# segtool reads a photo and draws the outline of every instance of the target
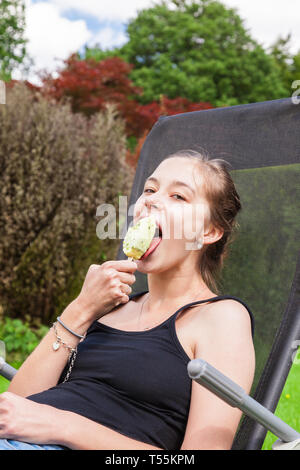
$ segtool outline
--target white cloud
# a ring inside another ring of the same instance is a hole
[[[26,35],[29,40],[28,51],[35,61],[35,67],[28,79],[38,84],[38,78],[34,72],[44,68],[53,73],[71,53],[81,49],[86,44],[92,46],[99,43],[103,49],[123,44],[127,40],[122,24],[131,18],[135,17],[138,11],[144,8],[148,8],[160,0],[51,0],[34,3],[30,0],[26,0]],[[266,48],[277,39],[279,35],[286,36],[289,32],[293,33],[290,47],[292,54],[300,51],[300,30],[299,26],[300,10],[300,0],[294,0],[266,0],[221,0],[227,7],[236,7],[240,16],[245,20],[245,25],[250,31],[251,36],[262,44]],[[90,31],[84,19],[72,20],[65,17],[73,10],[78,16],[82,15],[88,21],[87,14],[105,25],[98,31]],[[13,78],[21,78],[16,71]]]
[[[52,0],[52,3],[56,5],[60,12],[65,12],[71,9],[94,16],[101,21],[119,21],[123,22],[132,17],[135,17],[137,10],[150,7],[153,2],[152,0],[80,0]]]
[[[97,44],[103,49],[108,49],[115,46],[120,46],[126,42],[127,38],[125,34],[121,31],[116,30],[109,26],[106,26],[100,30],[97,34],[92,36],[91,40],[88,43],[89,46],[93,46]]]
[[[34,3],[30,0],[25,0],[26,8],[26,36],[29,41],[27,47],[28,53],[33,59],[35,63],[27,79],[33,83],[40,84],[37,72],[45,68],[55,76],[55,70],[62,66],[62,60],[66,59],[71,53],[77,51],[86,44],[92,46],[98,43],[105,49],[110,47],[122,45],[127,39],[123,31],[122,22],[126,21],[130,16],[134,17],[138,9],[151,6],[152,0],[109,0],[85,0],[51,0]],[[108,24],[97,32],[89,31],[85,20],[71,20],[65,17],[69,10],[76,11],[83,16],[90,15],[101,21],[111,23],[120,23],[115,25]],[[13,78],[18,79],[23,78],[17,69],[13,74]]]
[[[290,32],[292,33],[291,52],[296,53],[300,48],[300,30],[299,26],[300,12],[300,4],[299,0],[270,0],[219,0],[228,7],[236,7],[240,16],[245,20],[245,26],[250,29],[251,35],[265,47],[269,47],[277,38],[279,35],[285,36]],[[159,1],[157,0],[54,0],[48,0],[56,5],[60,12],[66,12],[72,9],[82,13],[92,15],[100,21],[125,22],[129,19],[135,17],[138,10],[149,7]]]
[[[297,53],[300,49],[300,30],[299,26],[300,16],[300,4],[299,0],[285,0],[285,3],[281,0],[221,0],[227,7],[236,7],[240,16],[245,20],[245,26],[250,29],[251,36],[259,42],[266,48],[270,46],[280,36],[286,36],[290,32],[292,33],[290,49],[293,54]]]
[[[43,2],[33,4],[30,0],[26,0],[26,36],[29,40],[27,47],[29,55],[34,59],[35,65],[28,79],[34,83],[39,83],[39,80],[35,72],[44,69],[53,72],[62,65],[62,60],[66,59],[71,53],[75,52],[91,38],[92,34],[88,29],[84,20],[71,21],[68,19],[61,17],[59,12],[56,6],[52,4]],[[13,78],[20,78],[18,73],[14,73]]]

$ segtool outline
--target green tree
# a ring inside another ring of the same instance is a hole
[[[297,80],[300,80],[300,50],[293,56],[290,50],[291,33],[284,37],[279,37],[271,46],[269,50],[274,59],[279,70],[281,75],[282,81],[287,90],[289,90],[289,95],[292,91],[292,83]]]
[[[162,0],[161,3],[139,12],[136,18],[132,19],[127,25],[128,42],[122,47],[111,51],[112,56],[117,54],[135,66],[130,75],[135,85],[143,88],[144,92],[140,99],[144,103],[159,99],[161,93],[170,98],[182,96],[194,102],[207,101],[216,106],[232,105],[281,98],[290,94],[282,82],[280,73],[272,56],[267,54],[263,47],[253,40],[243,24],[242,20],[235,9],[224,6],[220,1],[210,0]],[[109,51],[98,51],[99,59],[107,55]],[[96,56],[96,49],[87,51],[88,54]]]
[[[23,62],[26,56],[26,45],[27,41],[24,37],[25,23],[25,5],[23,0],[1,0],[0,3],[0,79],[6,81],[10,81],[12,71]]]

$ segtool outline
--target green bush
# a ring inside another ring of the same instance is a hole
[[[0,339],[5,342],[7,356],[6,359],[8,363],[17,362],[23,362],[35,348],[47,332],[48,330],[47,326],[42,325],[38,328],[34,330],[31,328],[28,322],[23,322],[18,319],[13,319],[6,317],[2,319],[0,326]]]
[[[102,202],[117,205],[118,194],[129,195],[133,177],[132,171],[125,163],[126,141],[123,122],[117,115],[115,109],[111,106],[89,119],[79,114],[73,114],[69,105],[58,105],[31,91],[21,84],[17,84],[7,92],[7,104],[0,107],[0,163],[1,185],[0,214],[0,297],[4,315],[11,318],[19,318],[31,322],[37,319],[46,325],[57,314],[57,310],[65,307],[78,293],[89,265],[103,261],[103,253],[110,257],[116,252],[118,240],[100,240],[96,234],[96,209]]]

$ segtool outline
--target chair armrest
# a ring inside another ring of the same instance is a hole
[[[189,362],[187,367],[189,377],[212,392],[231,406],[239,408],[243,413],[257,421],[263,426],[269,430],[284,442],[291,442],[300,438],[300,434],[247,394],[240,386],[202,359],[194,359]]]
[[[12,380],[12,379],[17,372],[17,370],[8,364],[6,363],[2,357],[0,357],[0,375],[1,375],[8,380]]]
[[[272,450],[300,450],[300,439],[287,443],[282,442],[279,438],[278,440],[274,442],[272,446]]]

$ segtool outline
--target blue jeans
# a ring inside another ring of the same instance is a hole
[[[56,445],[41,445],[29,443],[13,440],[0,439],[0,451],[3,450],[64,450],[64,448],[60,446]]]

